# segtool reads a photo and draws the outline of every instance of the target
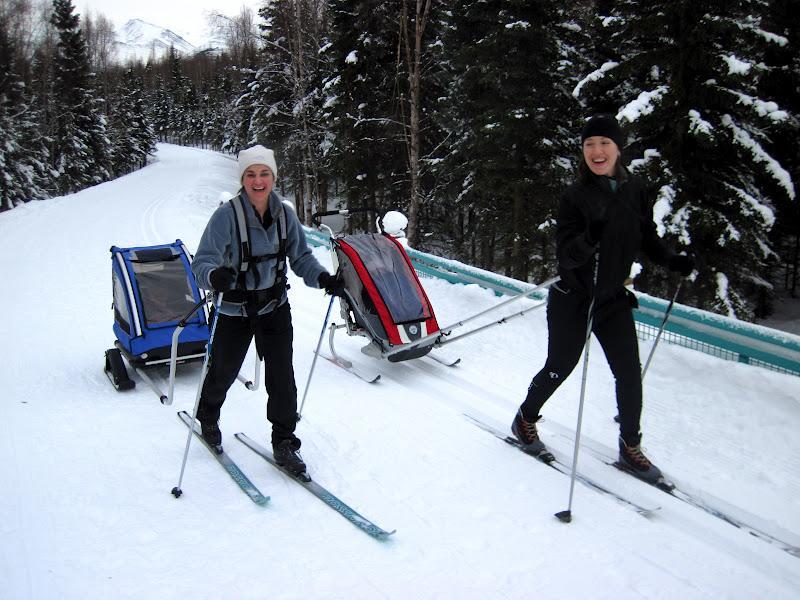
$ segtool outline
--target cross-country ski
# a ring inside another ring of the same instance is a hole
[[[284,473],[345,518],[358,528],[374,538],[383,540],[394,534],[395,530],[387,531],[378,526],[355,510],[308,476],[298,477],[277,464],[271,452],[253,440],[243,433],[236,433],[235,437],[258,455],[273,466]]]

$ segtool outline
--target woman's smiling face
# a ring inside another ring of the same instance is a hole
[[[585,139],[583,143],[583,154],[585,162],[591,171],[596,175],[607,176],[611,176],[615,173],[617,161],[620,159],[620,151],[616,143],[609,138],[602,136],[592,136]]]
[[[248,196],[253,200],[259,199],[262,200],[268,197],[273,188],[274,182],[274,176],[270,168],[265,165],[252,165],[245,170],[243,176],[242,183]]]

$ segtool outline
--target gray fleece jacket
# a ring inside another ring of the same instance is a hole
[[[290,206],[282,205],[283,199],[273,191],[270,195],[268,208],[272,217],[272,224],[265,229],[258,214],[242,189],[239,194],[244,200],[252,256],[275,254],[279,251],[278,219],[279,211],[283,208],[287,227],[286,254],[291,270],[310,287],[317,288],[319,275],[327,271],[316,259],[307,245],[304,231],[294,211]],[[229,202],[225,202],[212,215],[203,233],[192,264],[192,270],[200,286],[212,290],[209,278],[210,273],[216,268],[227,266],[238,272],[240,262],[234,210]],[[275,282],[277,258],[273,258],[262,262],[254,263],[246,276],[245,283],[248,290],[271,288]],[[244,305],[226,301],[223,297],[220,313],[232,316],[245,316]],[[278,305],[284,304],[287,299],[285,292]],[[256,268],[259,272],[258,285],[255,273]]]

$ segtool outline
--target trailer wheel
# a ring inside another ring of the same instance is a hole
[[[123,391],[135,388],[135,382],[129,378],[127,371],[120,352],[116,347],[105,351],[105,365],[104,370],[109,379],[117,391]]]

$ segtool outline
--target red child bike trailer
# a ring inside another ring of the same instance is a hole
[[[344,282],[344,293],[340,300],[340,313],[344,324],[331,323],[329,327],[329,345],[333,362],[369,382],[376,382],[381,375],[364,374],[355,369],[352,362],[337,354],[334,344],[334,334],[339,329],[345,329],[350,336],[365,336],[370,342],[360,350],[365,354],[392,362],[397,362],[426,356],[448,366],[455,366],[461,359],[450,360],[439,357],[433,350],[445,344],[522,315],[545,304],[540,304],[458,336],[448,338],[454,329],[463,325],[509,303],[542,291],[557,281],[557,277],[498,304],[485,311],[444,328],[439,327],[433,308],[404,247],[395,237],[381,230],[381,219],[376,219],[377,233],[361,233],[337,236],[329,226],[322,223],[321,217],[337,216],[346,218],[355,213],[374,212],[370,209],[343,209],[315,213],[312,218],[315,225],[329,234],[333,265]]]

